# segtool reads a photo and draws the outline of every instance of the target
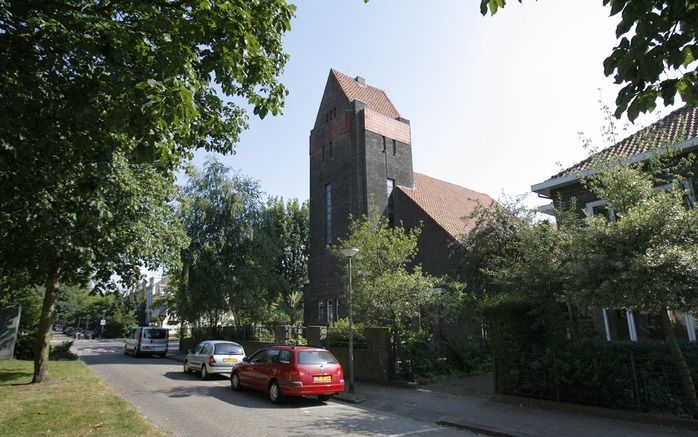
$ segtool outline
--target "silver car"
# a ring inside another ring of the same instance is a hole
[[[199,343],[194,350],[190,350],[186,357],[183,366],[184,373],[190,373],[194,371],[198,371],[203,379],[207,379],[212,374],[223,374],[230,375],[233,367],[239,364],[245,356],[244,348],[240,344],[228,341],[212,340],[206,340]]]

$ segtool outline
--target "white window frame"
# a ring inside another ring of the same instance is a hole
[[[587,202],[585,206],[587,211],[590,216],[594,216],[594,209],[595,207],[609,204],[609,200],[597,200],[595,201]],[[609,207],[610,219],[615,222],[615,212],[612,207]]]

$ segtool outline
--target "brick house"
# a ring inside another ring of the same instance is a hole
[[[597,153],[603,158],[617,160],[621,165],[645,161],[656,155],[658,146],[668,146],[686,153],[695,152],[698,147],[698,108],[682,107],[656,122]],[[550,203],[540,208],[541,212],[551,213],[562,204],[568,204],[574,198],[580,213],[595,214],[604,214],[610,217],[614,217],[613,211],[608,206],[607,200],[599,199],[582,185],[581,178],[593,174],[592,156],[556,174],[544,181],[533,185],[530,189],[542,198],[551,199]],[[657,317],[647,314],[638,314],[629,309],[612,309],[602,308],[591,317],[596,331],[603,334],[608,341],[621,340],[638,341],[664,338],[659,331]],[[677,334],[680,339],[696,342],[696,328],[693,314],[673,314],[672,316],[677,327]],[[689,207],[695,207],[698,179],[692,178],[686,184],[686,202]],[[698,164],[694,172],[698,175]]]
[[[304,288],[304,319],[306,324],[326,324],[346,315],[344,296],[345,285],[340,268],[340,262],[328,251],[328,245],[345,236],[349,223],[349,216],[360,217],[368,214],[369,208],[378,208],[392,224],[410,227],[422,224],[423,230],[419,242],[419,252],[416,261],[421,264],[425,272],[436,276],[452,273],[457,266],[450,256],[450,245],[468,230],[468,225],[462,218],[469,215],[479,203],[487,205],[494,201],[488,195],[417,173],[413,172],[411,130],[410,122],[401,116],[384,91],[369,85],[360,77],[350,77],[332,68],[329,74],[309,142],[310,170],[310,230],[309,283]]]

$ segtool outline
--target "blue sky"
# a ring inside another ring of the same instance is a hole
[[[600,94],[609,104],[616,97],[612,80],[603,76],[602,63],[614,45],[615,18],[610,18],[599,0],[528,0],[523,6],[513,1],[493,17],[479,15],[479,0],[372,0],[366,5],[362,0],[296,1],[297,11],[290,33],[285,37],[285,50],[291,57],[280,80],[290,89],[283,115],[262,120],[251,118],[249,130],[243,134],[235,155],[220,158],[228,165],[257,180],[267,194],[304,200],[308,198],[308,139],[330,68],[335,68],[351,76],[362,75],[368,84],[385,90],[403,117],[411,120],[414,170],[500,198],[505,193],[512,196],[529,192],[530,185],[545,180],[558,171],[558,162],[566,166],[586,157],[577,133],[581,131],[594,136],[603,122],[598,102]],[[641,118],[635,125],[643,126],[658,118],[656,114]],[[194,162],[201,166],[207,154],[198,152]],[[529,205],[546,203],[531,196]]]

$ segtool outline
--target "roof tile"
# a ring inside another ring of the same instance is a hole
[[[414,172],[414,188],[398,186],[398,188],[406,195],[441,227],[453,237],[457,239],[472,229],[474,224],[464,219],[472,214],[479,204],[486,207],[495,202],[490,196],[450,183]]]
[[[400,114],[390,100],[385,92],[381,89],[372,86],[359,84],[355,79],[334,69],[331,69],[332,74],[334,75],[350,102],[354,100],[359,100],[367,104],[369,108],[393,119],[399,118]]]
[[[608,159],[627,158],[646,152],[660,146],[674,145],[698,136],[698,107],[691,107],[685,106],[672,112],[663,118],[633,134],[613,145],[574,165],[556,174],[552,178],[575,174],[591,168],[593,159],[598,156]]]

